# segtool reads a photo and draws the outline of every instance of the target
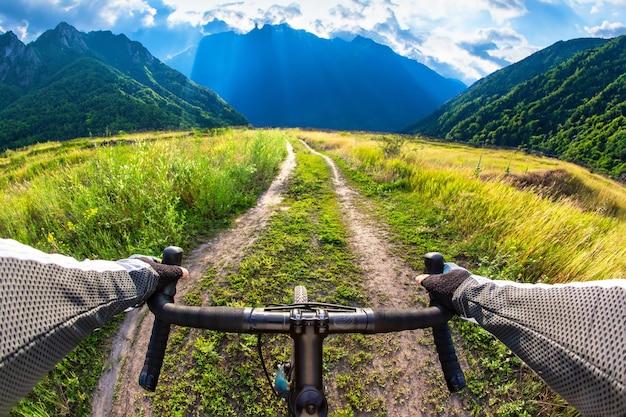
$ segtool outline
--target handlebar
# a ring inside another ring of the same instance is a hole
[[[358,333],[369,334],[393,332],[431,327],[444,324],[451,318],[452,314],[440,306],[433,306],[421,309],[378,309],[347,307],[318,303],[308,303],[304,305],[290,305],[282,307],[253,308],[249,307],[192,307],[173,304],[173,297],[164,293],[160,293],[149,300],[148,305],[151,311],[164,323],[233,333],[291,333],[292,320],[305,319],[314,319],[324,323],[325,334]],[[316,311],[307,309],[310,307],[317,307]]]
[[[446,320],[446,322],[432,326],[434,340],[439,359],[447,386],[450,392],[456,392],[465,387],[466,383],[453,344],[449,327]],[[424,255],[425,273],[430,274],[443,274],[445,262],[443,256],[436,252],[431,252]],[[430,305],[435,305],[433,298],[431,296]]]
[[[323,390],[321,358],[322,342],[328,334],[351,333],[373,334],[393,332],[431,327],[440,361],[449,390],[454,393],[465,386],[464,376],[458,362],[447,321],[452,317],[453,313],[431,301],[430,307],[418,309],[378,309],[351,307],[320,303],[308,303],[259,308],[245,307],[193,307],[174,304],[175,284],[171,284],[148,299],[148,306],[155,316],[152,334],[139,382],[142,387],[151,391],[155,390],[163,361],[171,324],[224,332],[257,334],[266,333],[288,333],[293,338],[297,361],[296,370],[296,381],[301,381],[300,391],[295,394],[293,401],[297,410],[299,402],[308,406],[315,403],[316,409],[322,410],[325,406],[323,394],[319,403],[311,399],[317,395],[311,392],[311,387],[319,393]],[[443,256],[436,253],[425,254],[426,273],[442,273],[444,264]],[[164,251],[162,263],[180,266],[182,259],[182,248],[170,247]]]
[[[170,331],[170,324],[163,321],[155,315],[154,323],[150,340],[144,363],[139,379],[140,386],[147,390],[154,392],[157,385],[164,358]],[[164,264],[181,266],[183,251],[180,247],[170,246],[163,251],[162,262]],[[164,288],[159,294],[167,294],[173,298],[176,292],[176,283],[171,283]]]

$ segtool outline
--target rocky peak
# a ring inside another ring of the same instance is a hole
[[[74,50],[78,52],[83,52],[89,49],[86,43],[85,44],[84,34],[80,32],[72,26],[62,21],[55,29],[47,31],[40,36],[34,43],[45,45],[57,50]]]
[[[151,54],[141,43],[131,40],[123,34],[115,35],[109,31],[97,31],[86,34],[86,41],[94,54],[98,54],[102,58],[112,63],[129,60],[136,64],[152,64],[155,59]]]
[[[26,47],[17,37],[12,31],[10,31],[0,35],[0,60],[20,52]]]
[[[132,41],[124,35],[115,35],[109,31],[98,31],[86,33],[81,32],[69,24],[62,22],[53,29],[45,32],[36,40],[26,45],[20,41],[14,33],[10,32],[0,35],[0,83],[8,84],[27,89],[35,88],[57,72],[76,60],[83,58],[92,58],[98,60],[140,80],[145,82],[146,72],[145,67],[152,69],[162,64],[140,43]]]
[[[30,48],[19,40],[13,32],[10,31],[0,36],[0,82],[15,84],[23,87],[29,83],[33,73],[34,67],[39,61],[35,52]]]

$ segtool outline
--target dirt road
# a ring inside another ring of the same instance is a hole
[[[383,226],[373,218],[363,197],[358,193],[349,187],[331,158],[316,151],[307,146],[310,151],[325,159],[332,171],[335,191],[339,199],[344,219],[350,231],[350,247],[358,257],[360,265],[365,272],[364,280],[371,298],[372,307],[406,307],[413,306],[417,291],[422,291],[422,297],[426,297],[426,292],[417,288],[414,277],[420,273],[412,269],[399,257],[395,255],[387,233]],[[424,404],[424,395],[429,389],[424,382],[425,377],[421,371],[438,363],[433,345],[420,344],[417,340],[424,340],[424,330],[388,334],[373,336],[384,341],[383,345],[394,350],[393,354],[375,355],[371,366],[383,376],[391,368],[401,369],[394,378],[392,389],[382,389],[378,387],[369,387],[387,398],[386,404],[389,416],[403,417],[430,416],[432,411],[423,412]],[[443,399],[441,405],[446,411],[443,415],[465,416],[460,399],[456,394]]]
[[[96,417],[115,416],[152,416],[150,394],[145,392],[137,383],[141,371],[154,317],[144,309],[131,311],[127,316],[113,342],[112,352],[94,397],[92,415]],[[268,189],[259,199],[256,206],[237,219],[235,227],[224,231],[208,242],[198,247],[186,257],[183,263],[190,270],[190,279],[179,283],[177,287],[177,296],[184,295],[209,267],[215,267],[222,275],[242,261],[241,257],[256,240],[260,230],[265,228],[270,217],[279,208],[289,178],[295,166],[295,157],[292,146],[288,143],[288,157],[282,165],[281,170]]]
[[[343,217],[350,230],[350,247],[357,256],[366,276],[364,280],[371,296],[373,306],[400,307],[414,305],[418,290],[413,280],[417,272],[408,267],[394,252],[385,230],[368,211],[362,197],[348,186],[331,159],[308,148],[325,159],[333,173],[333,183],[342,208]],[[140,389],[137,383],[152,324],[152,316],[141,311],[134,311],[128,314],[115,340],[109,366],[102,378],[99,390],[94,401],[93,416],[152,416],[150,396]],[[430,389],[424,383],[424,369],[434,369],[437,361],[433,346],[417,342],[424,339],[421,331],[413,331],[386,335],[375,336],[382,339],[387,351],[383,358],[374,356],[371,366],[383,374],[388,372],[390,367],[395,368],[393,386],[384,388],[379,385],[370,387],[373,392],[385,397],[389,416],[409,416],[432,415],[423,411],[425,407],[424,399]],[[295,157],[289,145],[289,156],[283,165],[280,173],[266,193],[259,199],[258,204],[237,220],[235,227],[225,231],[212,240],[197,248],[183,262],[189,269],[192,277],[199,278],[210,266],[225,274],[241,262],[241,254],[253,244],[273,213],[281,208],[282,194],[286,189],[289,177],[295,166]],[[464,415],[459,397],[445,395],[437,400],[445,411],[438,415],[455,416]],[[194,283],[190,280],[179,287],[179,294],[184,294]],[[335,391],[329,381],[329,389],[331,393]]]

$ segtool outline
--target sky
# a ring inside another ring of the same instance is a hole
[[[286,23],[296,29],[303,29],[323,38],[340,37],[349,40],[358,34],[390,47],[396,52],[425,64],[445,76],[459,79],[469,84],[505,66],[518,61],[558,41],[586,37],[609,38],[626,34],[626,0],[376,0],[253,0],[249,1],[175,0],[2,0],[0,7],[0,32],[12,31],[25,43],[35,40],[40,34],[64,21],[82,31],[109,30],[116,34],[123,33],[131,39],[141,42],[158,58],[167,63],[173,57],[195,46],[203,36],[230,30],[243,34],[263,25]]]

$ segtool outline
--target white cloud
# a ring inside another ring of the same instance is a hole
[[[487,74],[499,69],[500,66],[492,62],[477,57],[471,54],[467,49],[463,48],[456,42],[451,40],[450,33],[436,29],[428,34],[420,49],[421,53],[421,60],[426,64],[436,68],[440,65],[445,63],[450,69],[460,75],[466,83],[480,78]],[[452,74],[445,74],[449,76]]]
[[[127,21],[135,22],[137,20],[141,21],[143,26],[150,26],[154,24],[154,17],[156,13],[156,9],[149,5],[148,1],[142,0],[105,0],[90,3],[90,8],[93,7],[94,3],[99,4],[96,15],[113,27],[120,22]],[[74,5],[72,8],[74,10],[79,9],[82,7]]]
[[[509,64],[517,61],[538,50],[529,45],[525,38],[509,28],[486,28],[477,30],[473,34],[461,30],[455,31],[436,29],[430,32],[420,47],[421,56],[419,60],[435,68],[444,64],[449,68],[447,74],[441,68],[440,71],[445,75],[460,74],[460,78],[468,84]]]
[[[257,25],[287,23],[297,29],[303,29],[322,37],[364,35],[389,46],[397,52],[425,63],[449,76],[456,76],[470,82],[559,40],[585,36],[614,36],[625,31],[622,22],[626,22],[626,0],[429,0],[252,0],[246,1],[208,0],[0,0],[0,29],[14,31],[23,41],[29,41],[45,30],[55,27],[61,21],[66,21],[84,31],[108,29],[132,37],[140,32],[142,41],[153,42],[152,50],[158,50],[164,56],[188,47],[189,39],[229,28],[245,34]],[[162,37],[167,30],[178,35],[170,38]],[[148,29],[157,37],[152,41]]]
[[[29,31],[28,30],[28,22],[26,21],[22,21],[20,25],[20,23],[16,23],[7,28],[0,26],[0,31],[5,32],[11,31],[20,39],[24,39],[28,38]]]
[[[567,4],[574,9],[583,11],[583,12],[591,14],[597,14],[608,15],[612,13],[620,13],[618,10],[621,9],[621,13],[624,13],[624,6],[626,6],[626,0],[567,0]]]
[[[585,30],[590,34],[595,37],[612,38],[626,33],[626,27],[623,23],[617,22],[611,23],[605,20],[601,25],[590,27],[585,26]]]
[[[287,23],[292,21],[302,16],[302,13],[299,5],[295,3],[292,3],[286,6],[277,5],[273,5],[266,10],[262,14],[262,22],[259,23],[276,25],[277,24]]]
[[[490,14],[496,23],[501,24],[510,19],[525,15],[527,11],[523,0],[485,0],[485,8]]]
[[[157,11],[150,4],[150,0],[11,0],[0,3],[0,24],[15,32],[22,41],[29,42],[46,30],[54,28],[61,20],[71,24],[80,30],[88,31],[93,30],[114,30],[120,32],[135,30],[139,27],[149,27],[155,24],[154,17]]]

